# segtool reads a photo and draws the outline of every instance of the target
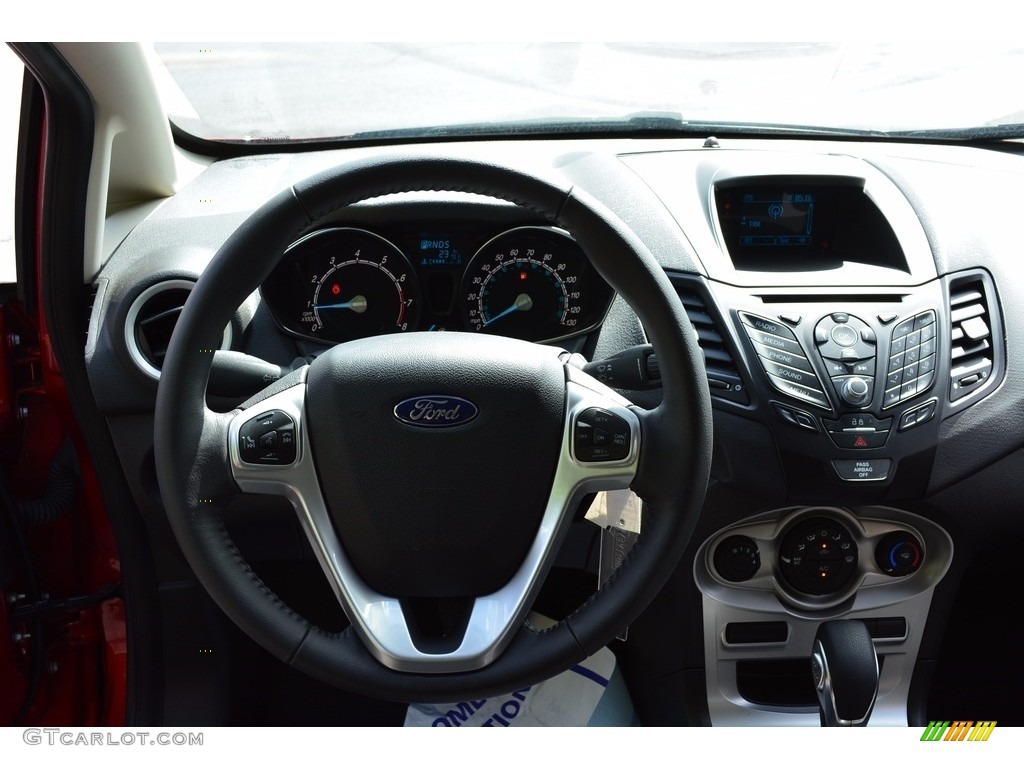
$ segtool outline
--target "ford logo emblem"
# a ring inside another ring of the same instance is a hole
[[[460,397],[447,395],[430,395],[408,398],[398,403],[394,408],[394,415],[399,421],[416,427],[437,428],[452,427],[467,423],[478,415],[478,408],[470,401]]]

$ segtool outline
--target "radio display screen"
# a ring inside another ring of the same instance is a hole
[[[741,193],[737,213],[739,217],[738,225],[739,245],[746,247],[801,247],[811,245],[814,241],[814,218],[815,196],[812,192],[748,192]]]

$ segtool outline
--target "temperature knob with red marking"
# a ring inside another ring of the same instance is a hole
[[[892,576],[905,576],[916,572],[920,567],[924,558],[923,548],[917,537],[906,531],[898,531],[889,534],[882,538],[877,545],[875,554],[878,567],[886,574]]]

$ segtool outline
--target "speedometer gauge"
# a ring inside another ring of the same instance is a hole
[[[487,242],[472,258],[464,276],[462,298],[466,320],[470,330],[514,337],[531,341],[549,341],[576,335],[592,329],[605,316],[612,292],[592,267],[575,241],[562,230],[543,227],[521,227],[506,232]]]
[[[409,262],[399,249],[386,239],[365,230],[350,228],[336,228],[314,232],[289,247],[281,263],[261,289],[274,306],[288,306],[287,317],[277,317],[282,325],[294,333],[333,342],[340,342],[368,336],[415,329],[419,314],[419,294],[414,272]]]

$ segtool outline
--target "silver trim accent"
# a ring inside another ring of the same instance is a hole
[[[151,378],[158,381],[160,377],[160,370],[156,368],[145,358],[137,344],[134,331],[136,322],[141,309],[148,300],[162,292],[171,290],[180,289],[191,291],[195,286],[195,281],[184,279],[174,279],[153,284],[147,288],[135,298],[130,307],[126,318],[124,330],[124,338],[128,353],[130,358],[141,371]],[[232,327],[230,323],[225,328],[222,337],[221,349],[227,350],[231,348],[233,337]]]
[[[487,666],[501,654],[524,619],[556,553],[557,546],[582,498],[593,491],[627,489],[635,476],[640,446],[640,420],[617,394],[575,369],[566,387],[566,413],[559,460],[542,519],[524,562],[506,585],[495,593],[475,598],[463,640],[454,652],[434,654],[423,652],[414,644],[398,598],[377,593],[362,580],[349,560],[335,532],[322,493],[310,451],[305,421],[305,385],[297,385],[272,396],[250,409],[235,415],[228,426],[230,468],[241,491],[285,496],[292,503],[317,558],[342,607],[371,654],[387,668],[409,673],[438,673],[471,671]],[[240,427],[255,414],[278,409],[288,414],[295,423],[297,461],[285,467],[249,465],[241,461],[238,444]],[[579,463],[571,453],[572,428],[580,413],[591,406],[606,409],[625,419],[632,429],[629,455],[621,462]]]

